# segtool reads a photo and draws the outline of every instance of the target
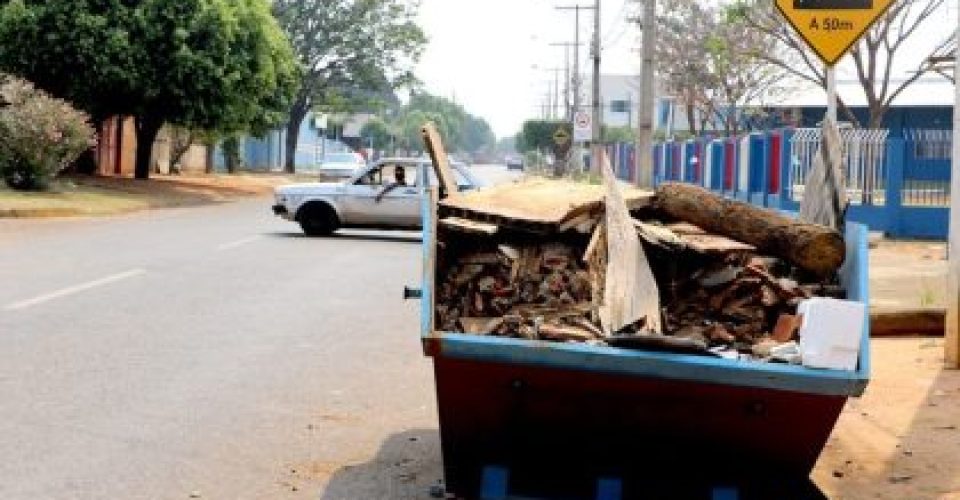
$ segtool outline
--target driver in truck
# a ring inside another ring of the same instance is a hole
[[[384,187],[382,191],[378,193],[375,199],[377,203],[381,202],[384,196],[394,189],[407,186],[405,178],[405,169],[398,165],[394,170],[395,181]]]

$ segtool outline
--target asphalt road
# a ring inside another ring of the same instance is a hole
[[[427,489],[441,478],[435,405],[430,361],[422,356],[418,339],[419,303],[401,300],[402,287],[420,281],[420,234],[409,232],[345,231],[332,238],[306,239],[296,225],[270,216],[268,200],[260,199],[215,206],[157,211],[112,218],[71,220],[0,220],[0,499],[168,499],[315,498],[336,499],[425,498]],[[500,167],[477,167],[483,177],[498,180],[512,177]]]

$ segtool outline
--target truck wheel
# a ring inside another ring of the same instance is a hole
[[[308,236],[326,236],[331,234],[339,228],[339,220],[333,209],[328,205],[324,203],[314,203],[306,206],[301,209],[298,215],[298,221],[304,233]]]

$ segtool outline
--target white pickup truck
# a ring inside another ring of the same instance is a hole
[[[389,158],[381,160],[369,167],[360,170],[345,182],[316,182],[286,185],[275,188],[275,203],[272,208],[275,214],[288,220],[298,222],[305,234],[312,236],[328,235],[340,228],[354,227],[411,229],[421,227],[420,209],[426,186],[437,186],[436,175],[429,158]],[[479,188],[480,184],[463,163],[450,163],[460,191]],[[397,183],[398,170],[403,170],[404,183]]]

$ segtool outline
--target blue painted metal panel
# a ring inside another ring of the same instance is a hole
[[[947,240],[949,225],[949,208],[935,207],[914,207],[902,207],[899,213],[900,222],[893,235],[898,237],[928,239]]]
[[[684,156],[685,164],[683,169],[684,173],[684,181],[690,183],[696,182],[697,176],[697,171],[699,160],[697,149],[697,144],[693,139],[684,143],[685,152]]]
[[[508,487],[509,473],[506,468],[495,466],[488,466],[483,469],[482,476],[480,500],[506,500],[508,497]]]
[[[621,500],[623,485],[620,479],[602,478],[598,480],[597,489],[596,500]]]
[[[749,177],[748,184],[750,193],[766,193],[766,170],[767,164],[766,143],[765,134],[754,133],[750,135],[748,156],[749,162]]]
[[[722,190],[723,184],[724,147],[724,140],[718,139],[711,142],[710,147],[712,148],[711,163],[711,169],[712,169],[710,190],[717,191]]]
[[[908,155],[909,161],[906,162],[904,173],[904,178],[910,180],[949,181],[950,175],[951,159],[923,159],[912,157],[912,155]]]
[[[882,206],[858,205],[849,205],[845,219],[849,221],[869,226],[870,230],[888,232],[891,230],[889,215],[888,210]]]

